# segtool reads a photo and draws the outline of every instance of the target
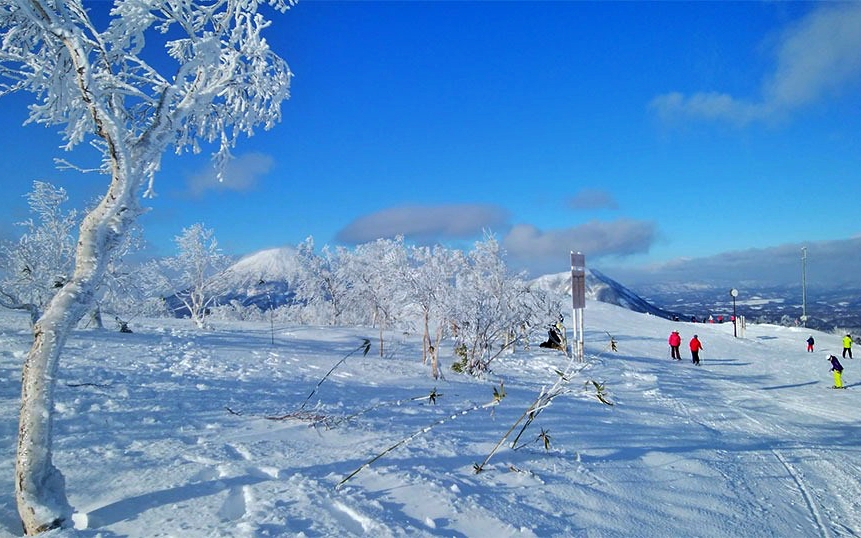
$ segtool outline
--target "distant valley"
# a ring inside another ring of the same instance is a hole
[[[713,287],[657,286],[643,287],[635,292],[648,302],[658,307],[685,315],[688,320],[694,315],[701,321],[709,316],[729,318],[733,312],[733,302],[728,289],[718,289]],[[745,317],[748,322],[778,324],[788,326],[799,324],[803,314],[801,290],[799,286],[777,287],[750,290],[740,289],[735,306],[737,314]],[[828,332],[836,330],[861,334],[861,290],[839,289],[831,290],[808,290],[806,299],[807,327]]]

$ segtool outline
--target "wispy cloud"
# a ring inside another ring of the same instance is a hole
[[[247,153],[232,160],[227,164],[221,181],[217,178],[215,170],[210,167],[206,170],[190,177],[187,183],[188,191],[192,196],[197,197],[208,191],[248,191],[253,189],[257,186],[259,178],[267,174],[272,168],[274,160],[271,156],[260,153]]]
[[[568,200],[569,207],[577,210],[600,209],[618,209],[618,204],[611,194],[605,191],[597,189],[583,189]]]
[[[621,257],[648,252],[656,240],[657,235],[655,222],[621,219],[610,222],[592,221],[576,227],[543,231],[529,224],[521,224],[513,227],[503,240],[503,245],[513,265],[519,268],[528,266],[530,273],[537,274],[564,270],[569,251],[580,251],[588,254],[591,259],[606,257]]]
[[[736,99],[730,95],[711,92],[707,93],[703,92],[687,96],[678,92],[672,92],[656,97],[651,103],[651,107],[663,121],[668,122],[684,118],[695,118],[709,120],[721,120],[740,125],[744,125],[756,120],[763,119],[769,115],[768,108],[765,103],[753,103]]]
[[[433,206],[410,205],[385,209],[356,219],[338,232],[336,238],[340,243],[357,244],[381,238],[402,235],[406,238],[418,241],[442,241],[448,239],[467,239],[480,235],[483,230],[497,228],[505,226],[508,218],[507,212],[498,206],[486,204],[452,204]]]
[[[797,284],[800,291],[802,275],[802,247],[807,247],[806,270],[807,283],[811,289],[828,285],[845,285],[854,288],[858,287],[855,268],[861,263],[861,237],[848,239],[786,244],[774,247],[733,251],[702,258],[681,258],[643,268],[631,269],[607,269],[613,276],[627,283],[695,284],[702,283],[714,286],[749,288],[768,286]]]
[[[851,85],[858,85],[861,80],[861,2],[823,3],[794,25],[784,30],[774,41],[775,68],[762,82],[762,95],[754,98],[744,98],[714,91],[706,91],[688,95],[672,92],[655,97],[649,105],[663,120],[690,118],[725,121],[740,125],[762,120],[773,120],[815,101],[832,92],[839,92]]]

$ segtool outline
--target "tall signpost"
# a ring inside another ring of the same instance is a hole
[[[576,353],[577,359],[581,362],[585,361],[584,350],[584,322],[583,318],[585,306],[585,256],[581,253],[570,252],[571,262],[572,293],[573,311],[572,321],[574,334],[573,345],[577,347],[571,350]]]

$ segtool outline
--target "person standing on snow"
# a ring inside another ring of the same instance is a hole
[[[813,352],[814,344],[814,339],[811,334],[807,340],[807,351],[809,352]]]
[[[681,360],[680,351],[681,338],[679,332],[674,330],[670,335],[668,341],[669,345],[671,349],[671,358],[674,360]]]
[[[829,354],[828,359],[832,366],[830,370],[833,372],[834,380],[834,384],[833,388],[837,389],[844,388],[842,382],[842,374],[843,368],[837,357]]]
[[[703,350],[703,346],[699,340],[697,335],[694,335],[689,344],[692,356],[692,362],[696,365],[700,365],[699,351]]]
[[[843,340],[843,349],[842,356],[845,360],[847,353],[848,353],[850,359],[852,359],[852,350],[851,352],[852,339],[850,334],[846,334]]]

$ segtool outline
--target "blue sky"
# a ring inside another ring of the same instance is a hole
[[[317,245],[354,244],[400,233],[413,241],[467,247],[488,229],[503,243],[513,264],[537,274],[567,270],[569,250],[584,251],[588,264],[610,270],[677,268],[682,261],[811,242],[854,240],[861,230],[857,209],[861,188],[861,3],[743,2],[341,2],[305,0],[276,20],[267,37],[295,72],[290,99],[284,104],[282,124],[242,141],[224,183],[215,182],[206,156],[167,156],[155,184],[158,197],[145,203],[153,209],[141,220],[153,254],[173,255],[175,235],[197,221],[213,229],[226,253],[238,255],[299,242],[312,235]],[[54,170],[53,158],[75,159],[60,151],[56,129],[24,126],[26,96],[6,96],[0,113],[0,149],[7,163],[0,209],[4,237],[13,235],[11,224],[27,215],[24,196],[36,178],[66,187],[76,205],[104,193],[106,178]]]

